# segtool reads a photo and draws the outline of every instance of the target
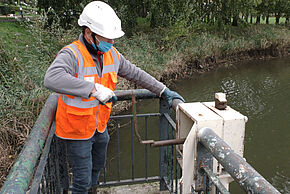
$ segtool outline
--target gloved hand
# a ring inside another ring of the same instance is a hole
[[[96,92],[92,93],[91,96],[96,98],[96,99],[100,101],[100,103],[104,105],[105,104],[108,102],[113,102],[111,101],[116,102],[117,100],[117,98],[112,90],[100,84],[96,83],[95,86]]]
[[[162,94],[161,93],[161,97],[166,100],[167,100],[168,103],[171,108],[172,106],[172,100],[175,99],[179,99],[183,101],[184,103],[185,101],[182,96],[180,96],[177,92],[173,91],[169,90],[171,89],[166,88]]]
[[[114,105],[116,103],[118,99],[116,95],[114,95],[113,97],[112,95],[112,99],[111,97],[108,102],[113,102]]]

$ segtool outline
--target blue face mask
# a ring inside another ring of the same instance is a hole
[[[113,45],[114,44],[103,41],[99,41],[98,49],[102,52],[105,53],[111,49]]]
[[[92,45],[95,50],[97,50],[97,48],[95,44],[91,41]]]
[[[111,49],[113,45],[113,44],[103,41],[101,41],[97,39],[99,41],[99,45],[95,46],[97,45],[93,43],[93,41],[91,41],[93,48],[96,50],[100,49],[99,50],[104,53],[105,53]],[[99,47],[98,48],[98,49],[96,48]]]

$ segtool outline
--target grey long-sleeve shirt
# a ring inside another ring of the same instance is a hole
[[[93,83],[80,79],[79,79],[74,76],[77,71],[76,66],[77,60],[75,55],[71,50],[67,48],[60,51],[55,59],[47,71],[44,80],[44,86],[49,89],[55,92],[65,94],[76,96],[88,99],[90,94],[94,86]],[[124,55],[120,54],[120,64],[119,68],[118,75],[130,81],[134,82],[138,85],[160,96],[162,91],[164,90],[166,86],[144,71],[137,67],[129,61],[125,59]],[[96,54],[91,52],[90,53],[96,66],[99,77],[101,77],[101,72],[102,70]],[[79,38],[81,42],[85,45],[82,33]]]

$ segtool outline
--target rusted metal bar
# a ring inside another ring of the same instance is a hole
[[[183,144],[185,140],[185,138],[181,138],[183,139],[173,139],[169,140],[155,141],[152,143],[151,144],[152,147],[159,147],[163,146],[176,145]]]
[[[279,191],[276,189],[266,180],[251,166],[239,155],[234,152],[229,145],[224,142],[216,133],[209,128],[202,128],[198,133],[198,137],[199,141],[205,146],[207,150],[213,154],[214,156],[225,169],[247,193],[271,194],[279,194]]]
[[[135,95],[134,90],[131,90],[132,111],[133,119],[133,124],[136,138],[138,139],[139,143],[144,144],[150,144],[151,147],[159,147],[173,145],[183,144],[185,140],[185,138],[181,139],[175,139],[158,141],[150,140],[142,140],[138,130],[137,120],[136,103],[136,99]],[[168,113],[164,113],[164,115],[170,125],[176,130],[176,125],[174,121],[171,118]]]
[[[165,146],[176,145],[183,144],[185,140],[185,138],[181,138],[183,139],[177,139],[163,140],[159,141],[149,140],[141,140],[141,142],[139,143],[144,144],[150,144],[151,147],[160,147]]]
[[[137,114],[136,117],[158,117],[162,115],[159,113],[145,113],[143,114]],[[118,119],[127,118],[131,118],[134,116],[132,115],[117,115],[113,116],[110,116],[110,119]]]
[[[142,140],[140,135],[138,131],[137,118],[136,102],[135,95],[132,89],[131,93],[132,107],[133,123],[135,135],[136,137],[140,144],[141,142],[142,144]]]
[[[148,90],[144,89],[137,89],[133,90],[115,90],[114,92],[117,97],[118,97],[118,101],[127,100],[131,100],[132,98],[132,93],[133,93],[136,99],[145,99],[160,98],[155,94],[153,93]]]
[[[135,134],[136,137],[139,142],[139,143],[144,144],[151,144],[155,142],[152,140],[144,140],[146,141],[142,140],[142,139],[140,135],[138,130],[137,119],[137,118],[136,101],[134,92],[132,89],[131,94],[132,107],[132,111],[133,119],[132,117],[133,125],[133,126]]]
[[[50,95],[45,104],[27,140],[18,158],[6,180],[2,188],[1,189],[0,193],[6,193],[13,194],[26,193],[30,181],[34,171],[35,167],[48,135],[49,131],[51,125],[55,114],[57,103],[58,96],[55,94]]]
[[[127,185],[137,184],[144,183],[148,183],[153,182],[160,181],[161,178],[158,176],[156,176],[152,177],[142,178],[128,179],[117,181],[109,181],[105,183],[103,183],[97,186],[101,188],[106,187],[116,186]]]

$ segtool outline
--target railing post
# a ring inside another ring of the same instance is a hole
[[[159,150],[160,154],[160,176],[161,180],[160,181],[160,191],[166,190],[168,189],[166,184],[168,173],[168,158],[167,147],[164,146],[159,148],[161,149]],[[164,117],[164,113],[166,113],[170,114],[170,109],[168,104],[167,101],[166,101],[161,98],[160,99],[160,111],[161,115],[160,120],[160,140],[167,140],[169,136],[168,132],[169,124],[165,116]]]
[[[64,194],[68,193],[69,187],[69,174],[67,154],[66,146],[65,146],[64,142],[60,141],[55,135],[54,140],[54,144],[56,151],[54,154],[56,155],[57,161],[58,164],[56,165],[58,169],[57,171],[59,171],[58,174],[58,178],[60,182],[60,184],[61,192]]]
[[[202,168],[205,167],[206,167],[212,171],[213,167],[213,157],[201,143],[197,143],[197,175],[196,179],[195,192],[199,192],[203,191],[206,193],[208,192],[210,185],[207,185],[207,177],[205,173],[203,172]]]

